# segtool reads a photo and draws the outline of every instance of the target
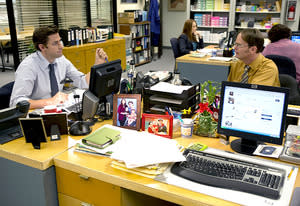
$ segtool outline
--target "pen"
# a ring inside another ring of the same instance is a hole
[[[287,177],[289,180],[295,168],[294,166],[293,166],[290,172]]]

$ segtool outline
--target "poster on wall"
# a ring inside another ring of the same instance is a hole
[[[138,0],[121,0],[121,3],[137,3]]]
[[[296,12],[297,4],[297,0],[288,0],[287,3],[286,17],[286,21],[295,21],[296,19]]]
[[[187,0],[186,2],[186,0],[168,0],[168,11],[186,11]]]

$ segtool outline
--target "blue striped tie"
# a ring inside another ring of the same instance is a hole
[[[49,64],[49,74],[50,78],[51,92],[51,96],[53,97],[59,90],[58,91],[58,86],[55,74],[54,68],[54,64]]]

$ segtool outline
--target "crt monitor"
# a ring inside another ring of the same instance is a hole
[[[228,136],[233,136],[241,138],[231,142],[231,147],[235,152],[251,155],[260,143],[266,142],[281,145],[283,140],[288,102],[289,90],[288,88],[276,87],[267,86],[234,82],[222,81],[221,96],[218,123],[218,133]]]
[[[121,60],[116,60],[112,61],[102,64],[95,65],[91,67],[89,89],[95,96],[99,98],[99,104],[104,103],[104,105],[107,101],[106,99],[108,95],[114,94],[119,92],[120,83],[122,71],[121,64]],[[111,113],[107,111],[107,110],[111,110],[112,103],[110,101],[111,105],[110,104],[109,108],[104,107],[108,113]]]
[[[293,42],[300,43],[300,31],[295,32],[297,31],[293,31],[292,34],[291,39]]]

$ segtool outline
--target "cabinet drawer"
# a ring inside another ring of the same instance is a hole
[[[58,167],[56,167],[56,171],[57,187],[58,192],[71,197],[90,204],[95,205],[108,205],[112,206],[117,205],[119,206],[121,200],[120,187],[92,178],[83,176],[77,173]]]

